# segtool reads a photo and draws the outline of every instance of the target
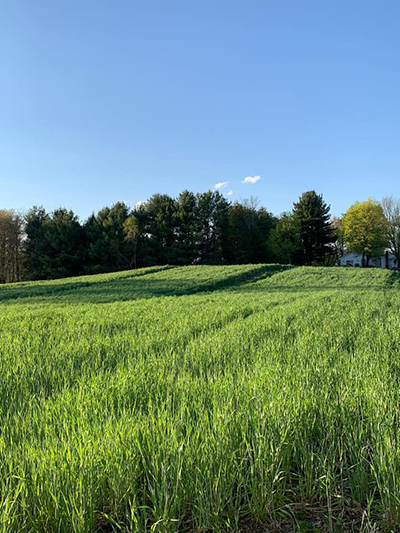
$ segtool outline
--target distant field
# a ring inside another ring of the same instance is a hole
[[[268,531],[400,531],[400,276],[384,270],[246,265],[223,267],[163,267],[48,282],[22,283],[0,287],[0,532],[44,533],[63,532],[171,532]]]

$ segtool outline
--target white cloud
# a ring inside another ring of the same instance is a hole
[[[219,182],[214,185],[214,189],[216,189],[217,190],[226,188],[229,183],[230,182]]]
[[[231,196],[235,193],[234,192],[231,188],[226,194],[226,196]]]
[[[137,208],[137,209],[145,205],[147,203],[144,201],[139,201],[135,204],[135,208]]]
[[[254,184],[260,180],[261,180],[261,176],[259,175],[253,176],[255,177],[249,176],[245,177],[242,181],[243,184]]]

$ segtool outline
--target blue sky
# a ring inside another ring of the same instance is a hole
[[[0,7],[0,57],[1,61],[0,106],[0,208],[26,209],[36,203],[51,210],[62,205],[71,208],[83,218],[94,211],[121,199],[132,205],[158,191],[176,195],[183,189],[203,191],[228,181],[222,193],[233,191],[232,200],[253,196],[275,214],[290,209],[302,191],[313,189],[322,194],[337,215],[355,201],[392,194],[400,197],[399,103],[400,87],[400,5],[398,1],[341,0],[181,1],[89,0],[5,0]],[[241,183],[248,177],[262,177],[254,183]]]

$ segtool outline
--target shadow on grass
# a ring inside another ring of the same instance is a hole
[[[90,291],[94,289],[99,289],[100,293],[103,285],[112,286],[120,284],[124,281],[128,281],[135,282],[139,278],[174,268],[170,266],[162,266],[158,267],[151,267],[147,269],[142,269],[134,271],[123,271],[114,273],[115,277],[109,278],[107,274],[91,275],[74,278],[61,279],[49,281],[45,280],[33,282],[25,282],[0,286],[0,303],[4,303],[9,300],[23,300],[27,299],[46,300],[56,297],[61,297],[79,294]]]
[[[301,293],[316,292],[333,291],[331,290],[349,292],[362,291],[362,292],[387,290],[390,287],[379,285],[351,285],[347,286],[329,285],[330,284],[313,286],[311,285],[302,286],[290,285],[268,285],[256,284],[258,285],[250,286],[238,287],[235,292],[239,292],[248,293],[252,292],[259,293]]]
[[[194,294],[201,292],[217,291],[248,284],[272,276],[277,273],[293,267],[282,265],[262,265],[253,269],[229,275],[219,279],[205,278],[201,276],[189,278],[185,277],[179,277],[179,270],[174,278],[175,267],[154,269],[138,274],[133,273],[124,275],[122,274],[110,279],[88,278],[84,281],[73,281],[64,283],[23,285],[17,285],[0,288],[0,303],[21,304],[64,303],[90,303],[97,304],[142,299],[165,296],[180,296]],[[168,270],[166,277],[157,279],[151,276],[154,274]]]
[[[387,285],[391,288],[395,288],[400,289],[400,272],[398,271],[391,271],[388,280]]]

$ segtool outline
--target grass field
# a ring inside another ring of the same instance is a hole
[[[249,265],[226,267],[164,267],[49,282],[23,283],[0,287],[0,531],[31,533],[118,531],[129,532],[224,531],[293,531],[400,531],[400,275],[376,270]]]

